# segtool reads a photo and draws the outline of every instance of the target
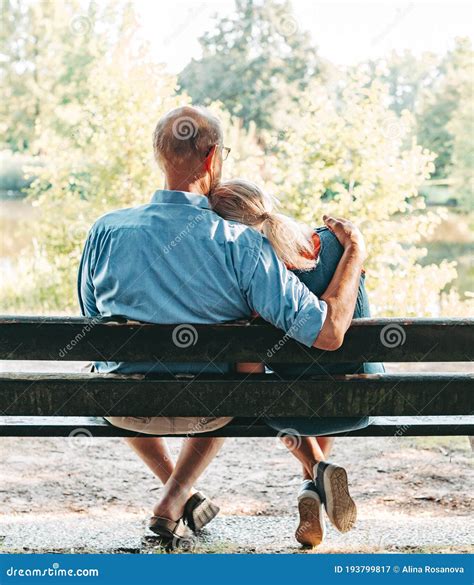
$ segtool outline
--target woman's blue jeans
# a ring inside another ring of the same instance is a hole
[[[303,436],[322,436],[328,434],[341,433],[366,427],[370,422],[369,417],[341,417],[321,418],[316,413],[311,417],[265,417],[265,422],[275,430],[289,434],[297,434]],[[313,293],[319,296],[326,290],[332,278],[343,253],[343,249],[339,242],[332,232],[324,227],[315,229],[320,237],[321,245],[318,264],[312,271],[295,271],[296,275],[304,282]],[[343,363],[341,364],[315,364],[311,366],[295,364],[278,364],[271,367],[280,376],[316,375],[368,373],[384,373],[384,366],[379,363]],[[353,318],[370,317],[370,309],[368,297],[365,287],[365,274],[362,274]]]

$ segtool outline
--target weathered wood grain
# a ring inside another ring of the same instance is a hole
[[[106,437],[149,436],[115,427],[102,418],[86,417],[17,417],[8,416],[0,418],[0,436],[55,437],[81,437],[85,440],[90,437]],[[375,417],[368,427],[335,435],[339,437],[366,436],[390,436],[394,437],[417,436],[462,436],[474,434],[474,417],[445,417]],[[263,423],[261,419],[237,418],[224,427],[211,433],[200,433],[199,436],[245,437],[269,437],[277,435],[277,431]]]
[[[371,361],[404,362],[471,361],[474,357],[474,319],[356,319],[347,333],[344,345],[336,352],[325,352],[313,348],[309,349],[286,337],[284,333],[261,320],[213,325],[194,325],[185,347],[178,347],[174,339],[177,326],[109,322],[103,323],[84,318],[26,317],[8,317],[0,317],[0,359],[31,360],[80,360],[116,361],[209,362],[264,361],[268,363],[303,363],[366,362]]]
[[[318,417],[354,416],[467,415],[473,411],[474,376],[460,374],[368,375],[304,378],[297,380],[282,380],[270,375],[222,378],[146,379],[141,376],[122,376],[85,374],[65,375],[39,374],[0,374],[0,415],[75,416],[234,416],[245,417],[274,416]]]

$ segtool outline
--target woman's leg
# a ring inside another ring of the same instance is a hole
[[[301,463],[303,467],[303,479],[313,479],[313,469],[315,464],[325,460],[325,456],[315,437],[308,437],[306,436],[298,437],[295,442],[295,436],[289,435],[282,435],[280,438],[283,443],[287,448]]]
[[[320,436],[316,438],[316,439],[324,455],[325,459],[327,459],[328,458],[333,446],[334,442],[334,438],[332,437],[322,437]]]
[[[354,318],[371,317],[369,300],[365,286],[365,275],[361,276],[355,310],[354,313]],[[334,437],[326,437],[318,436],[317,440],[320,447],[323,452],[326,459],[328,458],[334,443]],[[365,373],[376,373],[383,372],[383,366],[380,364],[363,364],[361,371]]]

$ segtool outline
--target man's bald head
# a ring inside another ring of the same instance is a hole
[[[153,135],[153,145],[155,158],[165,172],[191,173],[196,179],[202,171],[202,164],[212,147],[222,144],[223,136],[221,125],[219,120],[205,109],[200,107],[183,106],[172,110],[163,116],[158,122]]]

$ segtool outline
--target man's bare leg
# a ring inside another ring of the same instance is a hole
[[[164,487],[161,499],[155,507],[153,512],[155,516],[159,516],[173,520],[178,520],[183,514],[185,505],[189,497],[192,487],[217,454],[226,439],[223,438],[190,438],[184,440],[183,444],[174,469]]]
[[[165,485],[174,470],[174,465],[165,439],[156,437],[131,437],[125,438],[125,442],[131,447],[151,470],[157,478],[161,480]]]

